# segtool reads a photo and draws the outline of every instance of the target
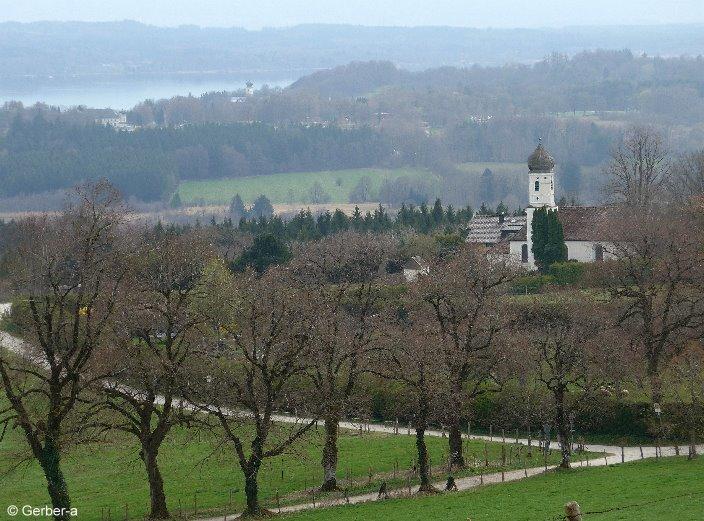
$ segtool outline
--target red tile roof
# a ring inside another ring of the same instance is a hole
[[[591,241],[595,242],[606,239],[602,236],[603,227],[609,218],[614,216],[615,212],[613,207],[605,206],[596,206],[592,207],[580,206],[574,206],[570,207],[561,207],[558,211],[558,217],[563,226],[564,236],[566,241]],[[527,233],[527,228],[525,225],[514,235],[508,239],[512,241],[526,241]]]

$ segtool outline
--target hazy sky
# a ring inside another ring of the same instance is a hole
[[[151,24],[172,26],[184,24],[207,26],[237,26],[251,28],[294,25],[304,23],[346,23],[366,25],[446,25],[476,27],[536,27],[572,25],[694,23],[704,23],[704,0],[404,0],[101,0],[0,0],[0,21],[74,20],[95,21],[132,19]]]

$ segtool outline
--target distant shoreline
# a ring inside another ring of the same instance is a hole
[[[271,87],[286,87],[297,79],[284,74],[271,76],[242,73],[228,75],[211,73],[202,74],[190,73],[157,75],[153,73],[147,74],[111,75],[74,75],[56,78],[52,77],[16,79],[14,81],[0,80],[0,108],[5,102],[18,101],[27,106],[39,103],[65,108],[83,105],[92,108],[111,108],[117,110],[128,110],[148,99],[156,100],[188,95],[199,96],[207,92],[236,91],[244,88],[245,81],[252,81],[258,89],[267,84]]]

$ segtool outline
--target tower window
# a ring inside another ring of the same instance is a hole
[[[535,191],[539,191],[540,184],[539,181],[536,180],[535,183]]]
[[[528,262],[528,248],[527,244],[522,244],[521,249],[521,260],[524,264]]]

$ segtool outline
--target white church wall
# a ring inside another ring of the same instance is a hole
[[[581,262],[595,262],[597,245],[601,244],[603,248],[603,260],[615,259],[614,255],[608,252],[609,249],[607,244],[593,241],[566,241],[565,243],[568,249],[568,260],[575,260]]]
[[[595,249],[596,243],[589,241],[565,241],[568,251],[568,260],[575,260],[581,262],[593,262],[595,259]]]
[[[572,260],[580,262],[596,262],[596,249],[597,245],[602,243],[591,241],[565,241],[568,251],[568,260]],[[529,253],[529,258],[528,262],[522,262],[522,249],[523,245],[528,243],[521,241],[510,241],[509,254],[512,261],[529,269],[536,269],[532,253]],[[603,259],[607,260],[615,258],[614,254],[609,253],[608,245],[603,245]]]

